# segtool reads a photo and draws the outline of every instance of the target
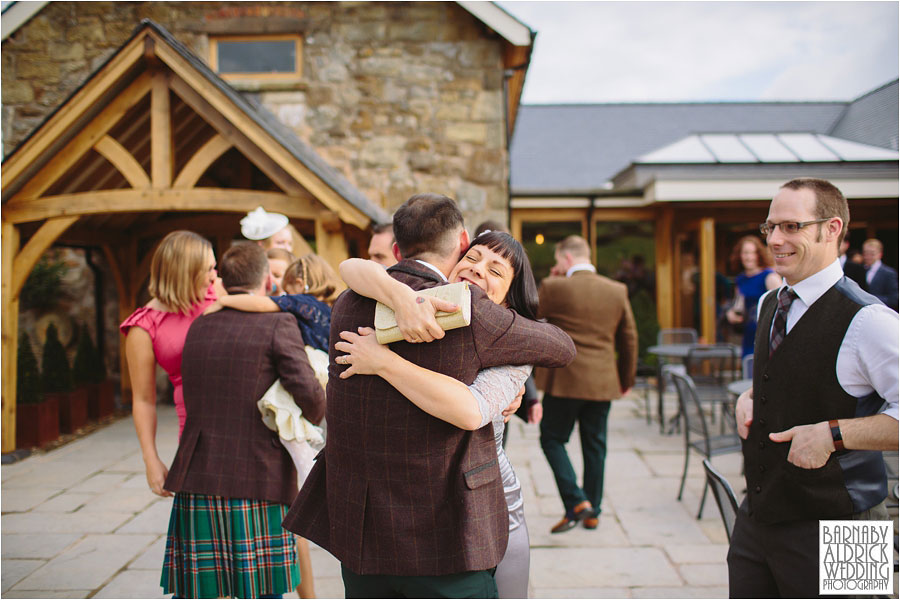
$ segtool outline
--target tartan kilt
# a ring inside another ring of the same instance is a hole
[[[256,598],[262,595],[276,595],[291,592],[300,581],[294,538],[281,524],[288,510],[287,505],[261,500],[229,498],[202,494],[176,493],[170,517],[161,582],[164,592],[184,598],[214,598],[219,597]]]

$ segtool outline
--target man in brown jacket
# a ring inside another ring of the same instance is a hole
[[[607,421],[611,400],[621,397],[634,383],[637,359],[637,332],[625,285],[597,274],[590,260],[590,249],[584,238],[572,235],[558,244],[555,252],[556,262],[551,277],[544,279],[540,287],[539,316],[558,326],[571,336],[578,350],[575,359],[565,368],[538,370],[536,377],[538,387],[544,390],[541,446],[553,471],[565,509],[564,518],[551,529],[552,534],[567,531],[582,521],[587,529],[596,529],[601,508],[606,450]],[[576,476],[565,447],[577,420],[579,425],[584,467],[583,488],[577,485]]]
[[[356,375],[343,380],[339,375],[349,365],[336,363],[339,333],[373,325],[375,302],[348,290],[337,299],[332,314],[327,412],[328,440],[284,522],[285,527],[325,548],[341,561],[346,597],[498,597],[491,571],[505,554],[508,535],[508,516],[491,425],[467,432],[422,411],[379,376]],[[430,343],[395,342],[390,347],[403,357],[419,365],[471,384],[481,368],[509,364],[565,365],[572,360],[575,348],[568,336],[555,326],[528,320],[492,302],[478,286],[472,286],[472,325],[446,332],[443,338]],[[402,261],[387,270],[392,276],[418,290],[442,284],[469,243],[461,214],[452,199],[434,194],[419,194],[409,199],[393,216],[394,234]]]

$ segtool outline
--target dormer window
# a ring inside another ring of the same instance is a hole
[[[222,36],[210,37],[210,63],[213,69],[226,80],[245,79],[280,79],[284,80],[299,79],[301,74],[302,54],[301,36],[292,34],[280,35]]]

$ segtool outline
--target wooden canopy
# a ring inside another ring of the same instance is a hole
[[[348,256],[348,243],[363,244],[371,222],[386,220],[388,216],[364,197],[352,185],[270,115],[238,94],[161,27],[145,20],[130,39],[2,163],[2,451],[15,449],[16,363],[19,294],[26,279],[43,252],[56,242],[101,248],[112,270],[119,297],[119,315],[123,319],[135,309],[138,295],[149,274],[149,264],[156,244],[167,232],[188,228],[212,239],[220,254],[239,233],[239,217],[258,206],[287,215],[302,234],[315,239],[317,252],[334,265]],[[127,371],[122,360],[123,388],[127,387]]]

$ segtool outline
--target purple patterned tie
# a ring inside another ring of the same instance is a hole
[[[793,301],[798,297],[792,288],[786,288],[784,292],[779,296],[777,310],[774,319],[772,332],[769,347],[769,356],[771,357],[786,335],[786,321],[788,312]]]

